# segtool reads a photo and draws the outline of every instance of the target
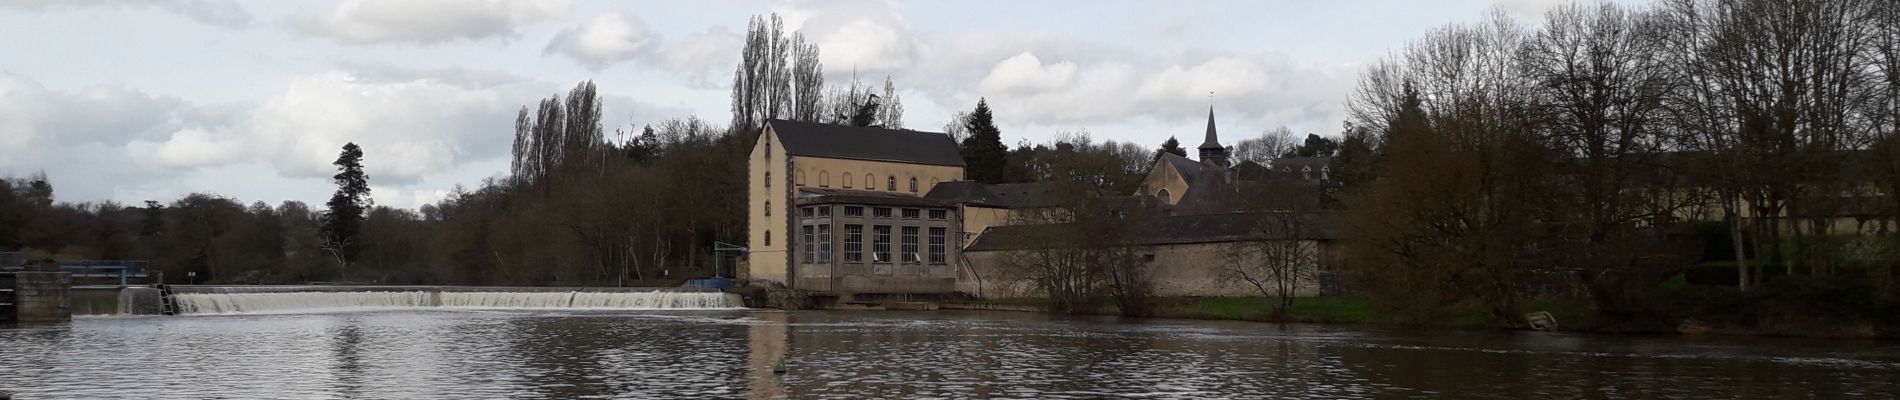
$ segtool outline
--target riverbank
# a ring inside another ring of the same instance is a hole
[[[1550,312],[1560,331],[1607,334],[1807,337],[1864,339],[1885,338],[1900,338],[1900,331],[1874,323],[1819,316],[1799,316],[1785,315],[1775,318],[1739,318],[1735,315],[1713,314],[1701,317],[1674,317],[1644,322],[1606,320],[1587,304],[1569,301],[1543,300],[1530,303],[1526,312]],[[1459,329],[1523,329],[1498,323],[1481,309],[1474,308],[1423,320],[1404,320],[1381,314],[1368,299],[1353,297],[1296,298],[1284,314],[1273,313],[1273,306],[1279,299],[1263,297],[1158,298],[1146,317],[1179,319],[1251,321],[1256,322],[1341,324]],[[1002,311],[1047,312],[1047,300],[1035,298],[976,300],[944,304],[943,308]],[[1111,305],[1087,314],[1120,315]]]

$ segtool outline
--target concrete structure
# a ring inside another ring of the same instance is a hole
[[[35,322],[57,322],[70,321],[72,314],[69,305],[72,274],[64,272],[0,272],[0,321]]]
[[[864,260],[846,262],[847,226],[860,226],[868,237],[880,226],[893,230],[893,241],[901,241],[906,230],[915,228],[921,241],[934,229],[943,229],[946,240],[960,239],[958,207],[921,198],[939,183],[964,180],[964,166],[955,141],[941,133],[845,126],[769,119],[764,125],[749,158],[749,252],[740,278],[804,289],[811,284],[814,290],[902,294],[951,292],[952,264],[933,265],[926,254],[916,263],[893,250],[890,259],[881,262],[870,258],[870,248],[862,249]],[[830,249],[830,262],[819,262],[819,249]],[[847,208],[861,209],[865,216],[844,216]],[[894,216],[872,216],[878,209],[892,210]],[[945,258],[955,260],[954,247],[945,249]],[[911,209],[923,218],[905,219]],[[861,237],[863,246],[873,246],[871,238]],[[940,211],[946,213],[941,220],[929,217]],[[807,242],[811,244],[811,257],[804,257]],[[829,229],[829,235],[820,235],[818,229]],[[804,229],[813,231],[807,240]]]

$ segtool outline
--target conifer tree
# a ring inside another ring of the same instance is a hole
[[[985,99],[980,99],[976,108],[969,116],[965,124],[968,135],[961,144],[961,152],[966,165],[967,179],[987,183],[1000,183],[1004,180],[1007,157],[1007,148],[1001,143],[1000,132],[993,122],[993,117]]]
[[[371,206],[370,191],[362,164],[363,152],[359,146],[352,142],[343,146],[340,155],[333,164],[339,171],[333,178],[338,188],[326,205],[328,209],[324,214],[322,230],[325,244],[324,248],[337,260],[342,277],[347,278],[348,265],[360,254],[361,244],[358,240],[366,210]]]
[[[1180,146],[1180,144],[1176,138],[1171,136],[1160,147],[1155,154],[1155,158],[1160,158],[1165,153],[1171,153],[1176,155],[1185,157],[1187,154],[1185,149]]]

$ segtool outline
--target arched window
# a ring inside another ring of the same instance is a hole
[[[771,185],[771,174],[768,170],[764,175],[764,186],[770,189]]]
[[[869,190],[875,190],[876,187],[874,177],[872,174],[868,173],[864,175],[864,189]]]
[[[765,216],[770,216],[772,215],[771,211],[772,209],[771,205],[771,201],[769,200],[765,200],[764,207],[763,211]]]
[[[919,183],[916,177],[912,177],[909,181],[909,188],[910,192],[915,193],[919,193]]]
[[[1323,166],[1321,170],[1321,180],[1330,180],[1330,166]]]
[[[896,191],[896,181],[894,176],[889,176],[891,177],[887,177],[887,191]]]
[[[847,172],[843,174],[841,182],[842,184],[842,188],[849,189],[853,187],[853,176]]]
[[[794,175],[794,182],[795,186],[805,186],[805,179],[802,170],[795,170]]]
[[[1166,189],[1161,189],[1156,193],[1156,197],[1163,203],[1171,203],[1171,197],[1170,192]]]
[[[1302,178],[1308,180],[1312,180],[1312,169],[1308,166],[1304,166],[1301,171],[1302,173]]]
[[[764,237],[764,246],[771,246],[771,241],[772,235],[770,230],[766,230]]]
[[[829,179],[827,171],[821,170],[820,172],[818,184],[821,187],[829,187]]]

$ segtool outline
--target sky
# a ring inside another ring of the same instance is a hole
[[[952,115],[987,99],[1006,143],[1045,142],[1062,132],[1087,132],[1094,138],[1157,145],[1172,136],[1198,144],[1210,104],[1227,145],[1282,125],[1301,133],[1338,134],[1347,95],[1361,71],[1414,39],[1446,24],[1475,22],[1494,9],[1531,21],[1562,0],[1112,1],[650,1],[382,0],[256,1],[208,0],[0,0],[0,147],[0,177],[46,173],[60,202],[166,202],[198,191],[249,201],[323,203],[332,190],[333,162],[344,142],[361,144],[376,204],[410,208],[438,201],[458,185],[471,188],[505,174],[516,111],[586,80],[595,81],[604,97],[604,128],[609,132],[691,115],[722,124],[730,119],[730,82],[749,18],[774,13],[819,45],[829,86],[857,77],[868,83],[892,79],[903,100],[907,128],[939,132]]]

